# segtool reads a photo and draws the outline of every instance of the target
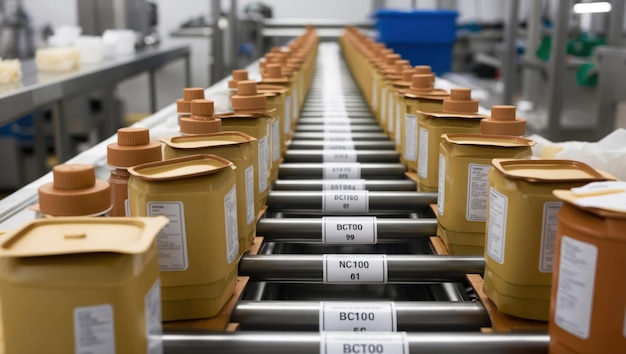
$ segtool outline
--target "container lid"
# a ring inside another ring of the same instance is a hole
[[[526,121],[522,118],[516,117],[516,107],[508,105],[497,105],[492,107],[491,112],[491,116],[481,121],[481,134],[505,135],[522,136],[526,134]]]
[[[417,111],[420,113],[438,118],[478,118],[482,119],[487,117],[486,115],[478,113],[478,101],[471,98],[471,89],[467,88],[453,88],[449,97],[444,99],[441,111]]]
[[[508,159],[493,159],[492,163],[496,169],[504,175],[510,178],[526,180],[530,182],[546,182],[550,183],[567,182],[604,181],[609,179],[602,174],[585,163],[572,160],[530,160]]]
[[[286,93],[288,90],[288,88],[284,86],[268,84],[258,83],[257,86],[257,91],[266,95],[266,96],[271,93],[282,94]]]
[[[441,134],[441,137],[447,142],[458,145],[474,145],[485,146],[508,147],[532,147],[537,143],[533,140],[515,136],[489,135],[477,134],[454,133]]]
[[[129,217],[83,218],[74,217],[37,219],[29,222],[0,237],[0,257],[9,257],[14,258],[107,252],[127,254],[141,254],[150,248],[159,232],[170,221],[164,216],[156,217]]]
[[[408,90],[404,97],[415,98],[421,98],[438,100],[442,100],[448,97],[450,95],[444,90],[434,88],[434,74],[414,74],[411,78],[412,80],[411,85]]]
[[[96,179],[94,166],[90,164],[62,164],[53,167],[53,182],[42,185],[38,190],[39,202],[39,208],[41,213],[53,216],[84,216],[102,214],[111,208],[110,185],[105,181]]]
[[[585,210],[604,217],[621,218],[626,218],[626,182],[620,181],[607,181],[605,182],[593,182],[581,187],[573,188],[570,190],[556,190],[552,192],[556,197],[575,206]]]
[[[178,113],[189,113],[191,110],[191,101],[195,99],[204,99],[204,89],[199,87],[192,87],[188,88],[183,88],[183,98],[176,100],[177,110]]]
[[[161,144],[157,141],[151,141],[149,135],[149,129],[142,127],[127,127],[118,129],[117,134],[117,143],[112,143],[107,145],[107,164],[111,166],[124,168],[149,162],[158,161],[162,159]]]
[[[144,164],[129,168],[129,173],[134,176],[147,181],[167,181],[179,179],[196,177],[216,173],[233,166],[232,162],[218,156],[209,154],[200,154]]]
[[[262,83],[286,83],[290,82],[290,78],[282,74],[282,66],[279,64],[267,64],[265,73],[262,74]]]
[[[193,135],[198,134],[205,134],[219,132],[222,130],[221,119],[214,116],[214,103],[212,100],[202,99],[191,101],[191,116],[187,117],[182,117],[179,119],[180,131],[183,134]]]
[[[232,105],[235,115],[242,114],[265,114],[270,112],[267,105],[267,96],[257,92],[257,83],[254,81],[242,81],[237,84],[237,94],[231,97]]]
[[[237,82],[242,81],[249,80],[248,75],[248,71],[244,69],[238,69],[232,71],[232,79],[228,81],[228,88],[232,89],[236,89],[237,87]]]
[[[226,131],[217,133],[188,136],[180,136],[161,139],[164,144],[176,149],[197,149],[218,146],[236,145],[249,142],[256,140],[257,139],[239,131]]]

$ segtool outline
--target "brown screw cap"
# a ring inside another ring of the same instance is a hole
[[[111,205],[110,186],[106,181],[96,179],[94,166],[90,164],[64,164],[53,167],[53,182],[41,186],[38,191],[39,199],[39,208],[41,213],[53,216],[84,216],[100,214],[110,209]]]
[[[448,113],[478,113],[478,107],[479,105],[478,100],[471,99],[471,89],[467,88],[453,88],[450,92],[450,97],[443,100],[443,112]]]
[[[402,74],[404,70],[408,67],[410,68],[410,63],[408,60],[400,59],[395,61],[394,66],[395,73],[400,74]]]
[[[522,136],[526,134],[526,120],[522,118],[516,117],[516,106],[500,105],[498,106],[492,106],[491,113],[491,117],[481,120],[481,134],[496,135]]]
[[[123,168],[131,167],[140,164],[162,160],[161,144],[157,141],[150,141],[149,134],[149,129],[140,127],[135,128],[131,127],[117,129],[117,143],[107,144],[107,164],[114,167]]]
[[[176,100],[177,108],[177,113],[188,113],[192,110],[190,105],[192,100],[197,99],[204,99],[204,89],[199,87],[193,87],[189,88],[183,88],[183,98]]]
[[[424,92],[429,92],[433,90],[434,86],[433,87],[434,81],[434,74],[413,74],[411,77],[411,84],[410,89],[411,91],[423,93]]]
[[[221,119],[214,117],[214,101],[205,99],[200,99],[191,101],[191,117],[181,117],[179,122],[180,128],[180,133],[188,135],[194,135],[221,132],[222,128]]]
[[[431,66],[427,65],[418,65],[414,67],[415,74],[430,74],[432,73],[431,68]],[[434,76],[433,77],[434,79]]]
[[[248,71],[244,69],[240,69],[236,70],[232,70],[232,79],[228,81],[228,88],[231,89],[236,89],[237,87],[237,83],[240,81],[248,80]],[[202,99],[205,97],[201,97],[198,99]]]
[[[240,81],[237,86],[237,94],[231,97],[232,105],[235,113],[262,113],[267,112],[267,98],[265,95],[257,93],[257,83],[254,81]]]

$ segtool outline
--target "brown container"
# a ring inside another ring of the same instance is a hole
[[[591,183],[585,191],[556,190],[553,194],[565,203],[558,214],[558,223],[549,326],[550,342],[549,353],[621,353],[626,351],[626,284],[623,280],[623,272],[626,267],[626,209],[624,203],[626,199],[626,183],[622,182]]]

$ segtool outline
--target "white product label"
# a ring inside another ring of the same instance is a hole
[[[351,133],[327,133],[329,134],[324,134],[324,141],[333,142],[348,142],[352,141],[352,137]]]
[[[419,140],[418,145],[419,143],[418,170],[418,175],[423,178],[427,178],[428,174],[428,154],[429,132],[427,129],[420,127],[419,130]]]
[[[323,171],[323,179],[340,179],[344,180],[353,179],[361,179],[360,168],[360,163],[325,163]]]
[[[564,330],[581,339],[587,339],[589,335],[592,310],[598,249],[595,245],[580,241],[564,235],[561,241],[561,246],[557,292],[556,296],[555,323]]]
[[[272,124],[272,153],[273,161],[277,162],[279,160],[280,156],[281,145],[280,144],[280,130],[279,119],[277,116],[277,118]]]
[[[331,111],[325,111],[323,115],[324,120],[324,124],[331,125],[341,125],[350,124],[350,120],[347,112],[344,107],[342,108],[334,109]]]
[[[405,114],[405,139],[404,154],[404,158],[409,161],[415,161],[417,157],[417,116],[412,114]]]
[[[320,354],[344,354],[348,353],[355,354],[367,353],[402,354],[409,354],[409,344],[405,332],[380,333],[370,332],[361,333],[329,332],[321,332]]]
[[[396,332],[397,328],[397,319],[395,306],[394,302],[373,302],[359,302],[355,303],[337,302],[321,302],[320,307],[319,318],[320,332],[327,331],[344,331],[361,332],[365,331],[382,332]]]
[[[437,209],[438,215],[443,216],[444,215],[445,199],[445,180],[446,164],[446,160],[444,155],[440,153],[439,156],[439,163],[438,186]]]
[[[124,201],[125,215],[126,217],[130,217],[130,201],[131,200],[127,199]]]
[[[388,107],[387,115],[386,120],[387,118],[388,129],[391,130],[392,128],[393,121],[394,115],[394,106],[395,108],[393,96],[394,97],[393,91],[389,91],[387,98],[388,102],[387,108]]]
[[[158,278],[146,295],[144,302],[145,321],[146,325],[147,349],[147,354],[163,354],[162,329],[161,301],[160,282]]]
[[[262,138],[258,140],[258,154],[259,176],[259,188],[260,192],[264,192],[267,188],[269,175],[269,165],[268,157],[269,159],[268,142],[268,137],[267,135]]]
[[[365,180],[361,179],[346,179],[348,180],[340,179],[325,179],[323,182],[323,191],[350,191],[365,190]]]
[[[346,141],[348,142],[333,142],[325,144],[324,145],[324,149],[327,150],[355,150],[355,146],[354,142],[350,141]]]
[[[291,133],[292,110],[291,105],[291,96],[287,96],[285,100],[285,106],[284,113],[285,111],[284,128],[284,133],[289,134]]]
[[[386,254],[364,255],[325,254],[323,257],[323,275],[324,283],[386,283],[388,274]]]
[[[357,150],[329,150],[325,149],[323,153],[323,163],[334,162],[357,162]]]
[[[489,212],[489,216],[487,220],[487,253],[493,260],[501,264],[504,264],[504,253],[506,234],[506,226],[508,206],[508,198],[504,195],[498,192],[494,188],[490,188]]]
[[[333,134],[331,133],[340,134],[351,134],[351,126],[349,125],[324,125],[324,133],[327,134]]]
[[[322,195],[323,197],[323,213],[328,214],[363,214],[369,212],[369,196],[367,190],[363,190],[359,191],[324,191]]]
[[[469,221],[473,221],[484,222],[486,219],[487,207],[489,192],[489,186],[488,173],[490,169],[490,165],[476,164],[470,163],[468,167],[467,205],[466,206],[466,219]]]
[[[245,187],[246,209],[246,224],[249,225],[255,221],[255,214],[254,191],[254,166],[250,166],[244,171],[245,179]]]
[[[299,100],[298,91],[296,87],[294,87],[293,92],[293,96],[292,94],[293,99],[292,106],[293,109],[292,114],[292,120],[296,120],[298,116],[299,110]]]
[[[553,271],[553,267],[556,245],[555,245],[557,234],[558,219],[557,215],[563,204],[562,202],[544,202],[542,223],[541,246],[539,261],[539,272],[550,273]]]
[[[229,264],[233,262],[237,258],[239,249],[238,230],[236,185],[235,184],[230,191],[224,196],[225,227],[226,235],[226,259]]]
[[[402,109],[402,105],[401,103],[397,103],[396,107],[395,124],[395,131],[394,129],[395,137],[395,145],[397,146],[401,145],[401,121],[403,114]]]
[[[159,265],[161,271],[173,271],[186,270],[188,266],[188,256],[186,240],[184,209],[184,204],[181,202],[147,202],[147,216],[165,216],[169,219],[169,223],[160,231],[157,237],[157,243],[159,254]]]
[[[75,354],[115,354],[115,340],[113,307],[109,304],[103,304],[94,306],[76,307],[73,312],[74,322],[74,332]]]
[[[386,87],[383,87],[381,93],[381,116],[380,118],[383,123],[386,122],[387,116],[386,118],[387,110],[387,91],[388,91]]]
[[[377,241],[377,228],[376,217],[352,217],[348,218],[342,217],[323,217],[322,239],[324,243],[343,244],[375,244]]]
[[[375,77],[372,82],[372,105],[374,109],[377,109],[378,105],[377,98],[377,80]]]

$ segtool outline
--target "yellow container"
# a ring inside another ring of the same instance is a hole
[[[162,353],[161,328],[161,311],[158,258],[155,239],[157,234],[167,223],[167,218],[52,218],[35,220],[0,237],[0,296],[2,300],[3,348],[5,353]]]
[[[380,124],[386,134],[389,134],[390,129],[389,126],[393,126],[395,111],[395,94],[396,88],[394,83],[403,79],[402,73],[405,69],[413,71],[408,60],[399,59],[394,62],[393,66],[386,71],[382,89],[381,98],[382,103],[381,108],[381,117]]]
[[[237,279],[237,262],[239,249],[237,219],[237,193],[234,163],[214,155],[194,155],[141,165],[130,168],[129,194],[131,216],[149,216],[166,215],[170,221],[157,238],[161,276],[163,321],[212,317],[217,315],[234,291]]]
[[[484,292],[496,305],[500,311],[518,317],[548,321],[557,223],[557,214],[563,203],[551,193],[556,189],[569,189],[580,186],[592,181],[606,180],[604,176],[589,166],[580,162],[565,160],[519,160],[493,159],[493,167],[489,173],[490,195],[488,207],[485,252]]]
[[[439,223],[437,230],[437,235],[442,239],[450,254],[455,255],[484,255],[484,247],[485,237],[484,232],[472,233],[474,232],[459,232],[448,230]]]
[[[165,144],[164,153],[164,160],[198,154],[214,154],[230,161],[235,165],[236,169],[238,229],[239,243],[239,256],[249,249],[255,236],[256,220],[254,181],[258,178],[258,167],[257,152],[253,143],[256,139],[244,133],[233,131],[201,135],[174,137],[160,140]]]
[[[448,230],[456,232],[479,233],[484,237],[489,189],[488,173],[493,158],[504,158],[515,159],[528,158],[532,156],[531,147],[535,145],[534,141],[522,138],[509,136],[451,133],[442,135],[443,140],[440,145],[439,162],[439,173],[437,213],[438,222]]]
[[[271,149],[272,163],[272,167],[270,171],[270,180],[272,183],[278,179],[279,166],[282,160],[281,159],[287,149],[285,129],[285,99],[288,89],[278,85],[258,85],[259,92],[267,95],[268,109],[274,113],[270,114],[275,118],[272,122],[271,128],[272,134],[272,144]]]
[[[471,90],[464,88],[456,88],[451,90],[450,98],[443,101],[443,105],[441,110],[418,109],[418,156],[417,160],[418,190],[426,192],[436,192],[438,188],[439,172],[439,149],[442,139],[442,134],[451,133],[461,133],[476,134],[480,133],[480,120],[487,116],[478,113],[478,101],[471,99]]]
[[[293,108],[295,97],[292,89],[293,83],[288,76],[283,75],[281,66],[278,64],[268,64],[266,67],[266,72],[263,76],[261,81],[258,86],[258,91],[264,93],[268,91],[268,85],[281,87],[286,91],[281,91],[283,99],[282,107],[276,107],[278,111],[277,115],[282,118],[279,118],[281,126],[281,153],[285,152],[287,148],[287,141],[291,139],[294,129],[294,108]],[[268,107],[271,107],[269,97],[268,99]]]

